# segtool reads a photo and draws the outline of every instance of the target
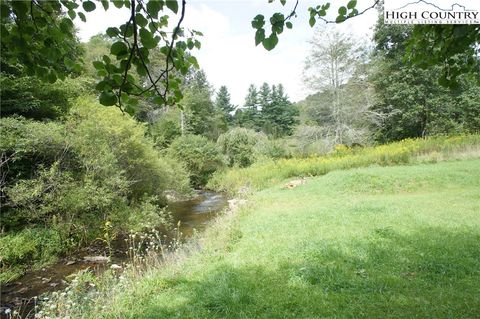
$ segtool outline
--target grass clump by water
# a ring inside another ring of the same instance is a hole
[[[94,318],[397,318],[475,318],[479,316],[480,303],[478,286],[480,274],[480,164],[479,159],[407,166],[359,168],[345,171],[336,171],[320,177],[308,179],[305,184],[286,191],[279,184],[254,194],[246,207],[236,214],[223,217],[204,234],[202,249],[159,268],[153,268],[126,284],[112,286],[99,297],[86,300],[79,313],[68,313],[71,317]]]
[[[348,148],[342,145],[336,147],[333,152],[325,156],[318,156],[306,158],[298,158],[275,160],[269,160],[258,162],[247,168],[236,168],[216,173],[207,186],[213,189],[234,193],[240,189],[246,187],[254,190],[263,189],[280,182],[285,179],[297,176],[319,176],[335,170],[347,169],[377,165],[385,166],[424,162],[433,162],[450,159],[475,158],[480,157],[480,135],[466,135],[451,137],[434,137],[426,139],[409,139],[385,145],[361,148]]]

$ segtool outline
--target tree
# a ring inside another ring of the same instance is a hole
[[[102,0],[98,2],[84,0],[80,3],[84,11],[88,13],[96,10],[99,3],[107,11],[111,3],[118,8],[124,8],[130,12],[128,20],[121,25],[108,28],[105,33],[113,39],[110,51],[115,60],[106,55],[94,65],[98,75],[102,77],[95,88],[100,92],[99,99],[103,105],[116,105],[130,113],[135,112],[139,97],[147,98],[158,105],[173,105],[182,99],[181,84],[181,75],[186,75],[192,67],[198,67],[197,59],[189,52],[202,46],[198,39],[203,33],[194,30],[188,31],[181,27],[185,16],[186,0]],[[1,3],[1,22],[2,70],[14,65],[20,65],[30,75],[35,74],[46,81],[55,82],[57,78],[63,79],[72,72],[81,72],[80,53],[75,47],[75,31],[73,20],[78,19],[87,22],[86,14],[79,10],[80,4],[74,0],[30,1],[10,1],[6,0]],[[428,66],[438,62],[448,63],[443,82],[453,83],[458,75],[466,72],[479,73],[479,27],[474,25],[466,26],[417,26],[409,47],[410,56],[418,63],[423,60]],[[252,21],[252,26],[255,30],[255,41],[257,45],[261,43],[269,51],[278,44],[278,35],[282,33],[285,27],[289,29],[293,27],[292,18],[296,16],[298,1],[287,15],[276,11],[269,20],[271,27],[271,33],[266,30],[265,16],[258,14]],[[309,8],[310,17],[309,24],[313,27],[318,20],[328,23],[340,23],[360,15],[379,4],[379,0],[373,0],[370,6],[361,11],[357,7],[357,0],[351,0],[339,7],[336,19],[332,21],[325,18],[330,6],[330,2]],[[156,74],[151,72],[151,52],[157,48],[165,58],[164,70]],[[169,22],[167,8],[171,13],[179,14],[179,18],[173,29],[169,30]],[[131,74],[133,70],[142,76],[149,77],[149,82],[143,83]],[[466,52],[466,63],[455,63],[461,51]],[[280,0],[282,5],[286,5],[287,0]],[[424,50],[428,54],[420,54]]]
[[[183,102],[184,110],[184,121],[185,131],[191,134],[205,136],[213,140],[217,138],[221,133],[221,129],[218,128],[215,113],[214,105],[212,101],[212,90],[211,86],[208,82],[204,71],[201,70],[196,72],[185,89],[185,98]]]
[[[80,3],[85,12],[95,11],[100,3],[106,11],[112,3],[116,8],[126,8],[130,13],[128,20],[118,27],[111,27],[106,30],[107,35],[113,39],[109,51],[116,59],[112,59],[107,55],[103,55],[101,60],[95,61],[94,65],[98,75],[102,77],[96,87],[100,92],[99,100],[104,105],[116,105],[129,112],[134,112],[138,96],[145,97],[160,105],[173,105],[182,98],[180,87],[181,75],[187,74],[192,66],[199,67],[194,55],[186,54],[201,45],[197,38],[202,33],[194,30],[188,32],[181,27],[184,18],[186,1],[182,0],[180,4],[175,0],[160,1],[156,0],[142,1],[135,0],[119,1],[111,1],[103,0],[99,2],[84,0]],[[43,1],[33,0],[29,1],[1,1],[1,28],[2,66],[6,60],[9,65],[19,64],[30,75],[34,74],[53,83],[58,78],[62,79],[73,72],[81,72],[81,65],[79,59],[81,51],[75,48],[76,37],[73,19],[87,20],[85,14],[79,10],[80,4],[73,0],[61,0]],[[164,70],[155,78],[151,71],[151,52],[158,47],[165,58]],[[167,33],[169,23],[166,9],[181,16],[171,32]],[[148,76],[149,83],[142,83],[130,73],[134,70],[141,76]]]
[[[232,113],[235,109],[235,105],[231,104],[230,98],[230,94],[226,86],[221,86],[216,96],[215,103],[215,108],[218,113],[220,113],[221,121],[223,121],[226,127],[227,127],[233,123],[233,117]]]
[[[263,131],[267,134],[273,135],[275,137],[281,137],[292,134],[294,125],[297,124],[298,109],[289,101],[288,97],[285,93],[282,84],[278,84],[277,86],[273,85],[268,91],[270,92],[266,101],[266,104],[262,105],[261,115],[263,127]]]
[[[471,24],[467,25],[456,24],[452,25],[429,25],[422,24],[414,26],[414,31],[407,44],[408,50],[404,56],[412,64],[425,68],[440,64],[439,82],[444,86],[458,86],[457,78],[463,74],[470,74],[480,81],[480,25]],[[271,34],[267,37],[266,23],[264,15],[259,14],[253,18],[251,24],[255,31],[255,45],[262,43],[263,47],[268,50],[275,48],[279,41],[278,37],[283,31],[285,27],[289,29],[293,28],[292,18],[297,16],[298,0],[288,14],[280,12],[273,13],[269,20],[271,27]],[[357,8],[357,0],[350,0],[347,4],[339,7],[337,16],[333,21],[325,18],[330,7],[329,2],[308,8],[310,16],[309,23],[312,28],[318,20],[328,24],[341,23],[364,13],[376,7],[381,10],[384,3],[380,0],[371,0],[371,5],[361,10]],[[285,6],[288,0],[280,0],[281,4]],[[276,0],[270,0],[270,4]]]
[[[365,81],[367,69],[363,68],[366,62],[367,52],[365,48],[353,41],[352,36],[334,30],[326,33],[322,30],[315,34],[310,44],[312,45],[310,53],[305,64],[305,83],[311,88],[320,92],[317,96],[323,98],[312,100],[308,112],[315,113],[316,123],[324,128],[323,138],[327,139],[332,145],[339,144],[366,143],[369,138],[369,122],[374,120],[380,114],[372,112],[372,87]]]
[[[384,25],[383,16],[379,14],[379,19],[375,29],[374,38],[376,45],[374,62],[376,67],[371,79],[375,87],[377,98],[374,109],[387,115],[376,134],[376,139],[383,142],[412,137],[424,137],[428,135],[455,132],[473,132],[478,131],[478,119],[480,110],[478,102],[478,95],[479,87],[472,78],[466,75],[461,76],[456,79],[458,83],[455,89],[446,88],[440,85],[437,80],[443,72],[443,66],[434,65],[423,69],[404,63],[404,57],[416,27],[399,25]]]
[[[259,130],[260,110],[259,111],[258,93],[257,88],[252,83],[248,89],[247,95],[242,109],[237,109],[237,112],[235,114],[236,122],[239,126],[256,130]]]

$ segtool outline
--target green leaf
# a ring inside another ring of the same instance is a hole
[[[109,6],[109,4],[108,0],[101,0],[102,5],[105,11],[108,10]]]
[[[312,27],[315,25],[316,21],[315,17],[311,16],[313,17],[310,17],[309,21],[309,25]]]
[[[339,15],[338,17],[337,15],[336,21],[335,19],[336,23],[341,23],[345,21],[346,19],[346,17],[341,15]]]
[[[348,9],[352,9],[356,7],[357,1],[358,0],[352,0],[348,2],[347,7]]]
[[[166,4],[167,8],[168,8],[176,14],[178,11],[178,4],[177,0],[166,0]]]
[[[109,27],[108,29],[107,27],[106,34],[110,37],[116,37],[120,32],[118,28],[114,27]]]
[[[187,42],[187,46],[189,50],[192,50],[195,46],[193,41],[191,40],[193,39],[188,39]]]
[[[141,13],[137,13],[135,16],[136,23],[141,27],[145,27],[148,23],[148,21]]]
[[[99,101],[100,103],[105,106],[111,106],[116,104],[117,102],[117,96],[111,91],[104,91],[100,94]]]
[[[9,6],[2,2],[0,8],[1,17],[4,18],[8,17],[10,14],[10,10]]]
[[[264,24],[265,26],[264,16],[259,14],[252,20],[251,24],[253,28],[258,29],[263,28]]]
[[[95,68],[95,69],[99,70],[104,69],[104,64],[100,61],[93,61],[92,63]]]
[[[157,43],[157,42],[154,38],[152,33],[146,29],[145,28],[141,28],[139,32],[140,36],[140,41],[144,47],[148,49],[152,49],[156,47]]]
[[[112,78],[117,85],[121,85],[123,82],[123,75],[118,74],[114,74],[113,73]]]
[[[197,69],[201,68],[200,67],[197,60],[195,56],[189,56],[187,60]]]
[[[115,55],[117,56],[122,55],[128,52],[128,49],[125,43],[120,41],[113,43],[110,50],[111,54]]]
[[[258,29],[255,34],[255,45],[258,46],[258,44],[262,43],[262,42],[265,38],[265,30],[263,29]]]
[[[181,101],[179,100],[183,99],[183,92],[182,94],[181,90],[177,89],[178,90],[174,90],[174,94],[177,101]]]
[[[165,99],[164,101],[163,97],[159,96],[155,96],[152,100],[152,102],[160,106],[163,106],[165,103]]]
[[[161,2],[157,0],[151,0],[147,3],[146,7],[148,14],[152,16],[153,18],[157,19],[159,11],[161,10],[163,6],[163,2]]]
[[[347,8],[343,6],[339,8],[338,11],[339,15],[345,16],[347,13]]]
[[[288,29],[292,29],[293,26],[291,22],[287,21],[289,22],[286,22],[286,26]]]
[[[71,10],[68,11],[68,15],[71,19],[75,19],[76,18],[76,14],[75,11]]]
[[[263,45],[265,49],[269,51],[273,49],[278,43],[278,38],[276,34],[274,33],[272,33],[269,37],[264,39],[262,42]]]
[[[26,1],[12,1],[11,3],[13,11],[17,17],[22,18],[26,17],[27,13],[29,10],[28,6]]]
[[[105,55],[104,54],[102,58],[105,63],[106,64],[110,64],[111,62],[111,60],[109,56]]]
[[[86,22],[86,18],[84,14],[85,13],[79,12],[77,13],[81,20],[81,21]]]
[[[124,6],[124,1],[122,0],[114,0],[112,1],[115,7],[120,9],[121,8]]]
[[[280,0],[280,1],[283,7],[286,3],[286,0]]]
[[[96,6],[94,2],[90,1],[84,1],[82,4],[83,8],[86,12],[90,12],[95,10],[96,8]]]
[[[145,76],[147,75],[147,71],[143,64],[140,61],[136,66],[136,70],[139,75],[141,76]]]
[[[95,89],[99,91],[103,91],[107,88],[111,88],[107,81],[103,80],[103,81],[98,82],[96,86],[95,85]]]

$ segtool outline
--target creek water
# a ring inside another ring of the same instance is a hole
[[[34,297],[50,292],[65,288],[67,284],[66,277],[79,271],[87,268],[91,269],[94,273],[100,273],[110,265],[100,263],[88,262],[84,260],[84,257],[98,254],[98,248],[90,247],[73,256],[63,259],[48,267],[42,269],[29,272],[24,275],[17,280],[1,287],[0,291],[1,295],[0,318],[8,318],[5,314],[5,310],[10,309],[16,309],[20,312],[20,316],[24,318],[29,317],[28,314],[33,307]],[[208,191],[197,191],[195,196],[191,199],[182,201],[173,202],[169,204],[168,209],[171,213],[174,224],[179,226],[179,230],[183,239],[187,239],[193,235],[195,231],[202,231],[210,221],[227,206],[227,199],[224,194]],[[113,246],[114,254],[111,259],[111,263],[120,264],[128,262],[128,256],[126,252],[128,248],[124,239],[114,241]],[[169,232],[164,236],[172,236]]]

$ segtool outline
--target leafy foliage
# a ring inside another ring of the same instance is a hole
[[[385,25],[381,16],[375,30],[376,51],[375,72],[371,78],[378,98],[374,108],[387,116],[377,133],[377,140],[384,142],[411,137],[419,137],[434,134],[440,134],[458,132],[478,132],[478,97],[479,85],[470,77],[465,75],[456,77],[457,84],[455,89],[442,87],[437,80],[444,71],[442,66],[433,65],[423,69],[408,64],[404,64],[403,59],[413,35],[414,28],[410,26]]]
[[[165,149],[171,144],[174,139],[178,137],[182,134],[180,122],[181,122],[181,112],[177,109],[169,109],[167,110],[163,110],[156,120],[150,125],[148,131],[154,142],[156,147],[160,149]]]
[[[188,174],[177,161],[160,156],[151,140],[145,137],[146,128],[114,107],[106,108],[88,98],[76,101],[66,118],[66,122],[38,122],[19,117],[1,118],[2,134],[0,149],[2,170],[1,191],[3,230],[13,234],[31,228],[45,227],[61,239],[61,252],[89,242],[98,237],[106,220],[111,222],[116,231],[138,227],[132,222],[152,224],[152,209],[141,211],[146,204],[155,206],[160,214],[159,208],[165,204],[164,191],[170,189],[183,193],[190,191]],[[29,257],[19,258],[19,262],[37,262]],[[41,256],[44,252],[40,251],[32,257]],[[156,221],[162,221],[158,215]]]
[[[220,136],[217,142],[223,154],[225,154],[229,166],[234,166],[245,167],[251,165],[256,159],[256,149],[258,145],[268,142],[264,134],[256,132],[254,130],[243,128],[234,128]]]
[[[223,156],[221,154],[215,143],[214,143],[205,137],[197,135],[183,135],[174,140],[168,149],[168,153],[171,157],[184,164],[189,173],[191,183],[193,187],[200,187],[205,185],[212,174],[224,166]]]
[[[181,76],[187,74],[191,67],[198,67],[197,59],[188,52],[200,47],[200,43],[196,38],[202,33],[194,30],[186,32],[181,26],[185,13],[185,1],[181,1],[181,10],[177,0],[160,1],[156,0],[142,1],[131,0],[127,1],[111,1],[118,8],[124,8],[131,12],[128,21],[118,27],[109,27],[106,32],[112,40],[109,49],[110,55],[104,54],[101,59],[93,62],[98,76],[102,78],[95,87],[100,91],[99,101],[105,106],[116,105],[133,114],[139,101],[134,97],[140,95],[152,99],[160,105],[172,105],[181,100],[182,94],[180,90]],[[86,15],[80,9],[88,13],[98,9],[95,1],[84,1],[80,4],[73,0],[35,1],[30,2],[20,1],[3,1],[1,7],[2,31],[2,70],[4,64],[19,65],[29,75],[35,75],[54,84],[57,78],[64,79],[68,74],[80,72],[82,68],[79,58],[81,54],[76,38],[73,20],[78,19],[87,22]],[[151,69],[153,51],[158,49],[163,54],[165,61],[163,72],[155,75]],[[170,35],[166,31],[170,24],[167,10],[175,14],[180,13],[180,18]],[[141,76],[148,77],[149,81],[144,83],[130,73],[134,70]],[[108,10],[110,1],[101,1],[103,9]]]
[[[93,87],[93,83],[91,79],[82,77],[74,79],[68,78],[61,82],[53,84],[42,81],[34,76],[19,76],[9,75],[2,72],[0,76],[0,90],[1,108],[2,116],[20,115],[21,116],[38,120],[45,119],[57,119],[67,114],[73,100],[79,96],[88,93]]]
[[[476,77],[477,82],[480,83],[480,25],[471,24],[469,25],[419,25],[415,26],[410,38],[406,44],[406,57],[410,59],[414,64],[427,69],[435,65],[440,67],[439,74],[439,83],[444,86],[455,87],[459,86],[459,76],[463,74],[470,74]]]
[[[273,85],[271,87],[265,82],[258,91],[253,84],[249,87],[243,108],[237,110],[235,114],[234,120],[236,124],[242,127],[253,129],[259,131],[261,130],[267,134],[271,134],[275,137],[281,137],[286,135],[290,135],[293,131],[293,127],[297,122],[298,111],[294,105],[290,102],[281,84],[277,86]]]

